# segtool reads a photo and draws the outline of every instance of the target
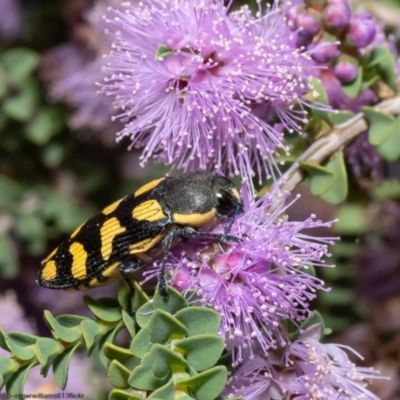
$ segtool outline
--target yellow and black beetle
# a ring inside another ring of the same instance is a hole
[[[185,173],[175,177],[167,177],[152,181],[131,194],[106,207],[103,211],[82,224],[45,259],[39,272],[37,282],[42,286],[53,289],[70,289],[83,290],[105,284],[121,275],[129,287],[128,311],[132,313],[131,307],[133,292],[133,286],[127,274],[142,266],[162,251],[163,253],[159,276],[160,293],[167,295],[167,287],[164,276],[164,271],[168,253],[174,238],[185,240],[192,237],[214,238],[220,240],[239,241],[236,237],[228,235],[236,216],[244,211],[240,195],[232,181],[225,177],[205,171]],[[223,234],[218,234],[198,231],[197,229],[216,223],[219,219],[224,217],[230,219]]]

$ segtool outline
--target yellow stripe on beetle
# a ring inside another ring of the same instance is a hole
[[[50,281],[55,279],[57,275],[57,269],[56,264],[54,260],[53,260],[46,262],[41,274],[43,279]]]
[[[82,280],[87,277],[86,264],[86,260],[88,256],[87,252],[85,251],[84,247],[81,243],[75,242],[70,245],[69,251],[73,258],[71,270],[71,273],[74,278],[78,280]]]
[[[154,188],[161,182],[166,178],[159,178],[161,179],[154,180],[143,186],[137,190],[134,194],[136,197],[141,195],[149,191]]]
[[[106,215],[110,214],[114,211],[115,211],[118,206],[119,206],[123,199],[121,199],[117,201],[108,206],[102,210],[102,213]]]
[[[211,223],[216,221],[216,209],[214,208],[209,211],[210,212],[202,213],[184,214],[174,213],[173,216],[175,223],[194,227],[200,227],[208,225]]]
[[[121,226],[117,218],[113,217],[113,218],[106,220],[100,230],[101,244],[101,252],[104,262],[108,260],[112,252],[112,247],[115,236],[126,231],[126,228]]]
[[[132,214],[133,218],[139,221],[144,221],[155,222],[161,220],[166,217],[160,205],[157,200],[148,200],[137,206],[133,209]]]

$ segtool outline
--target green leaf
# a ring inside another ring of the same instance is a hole
[[[0,347],[9,352],[11,351],[11,350],[7,342],[8,338],[7,339],[7,334],[0,326]]]
[[[130,371],[118,361],[117,360],[113,360],[110,364],[108,371],[108,377],[111,384],[115,387],[119,389],[125,389],[129,388],[128,377],[129,379]]]
[[[316,162],[312,161],[301,161],[300,164],[303,169],[307,171],[310,177],[309,179],[310,189],[311,193],[317,196],[320,196],[328,191],[334,184],[336,177],[333,171],[327,168],[320,165]]]
[[[88,296],[84,296],[83,299],[85,304],[92,312],[95,316],[104,321],[109,322],[116,322],[121,320],[122,316],[120,307],[117,300],[113,298],[101,298],[96,300]]]
[[[312,78],[310,82],[313,88],[311,92],[312,96],[310,94],[306,95],[311,98],[311,100],[327,105],[329,105],[329,101],[326,90],[319,78]],[[315,108],[313,108],[310,112],[315,116],[321,119],[330,125],[333,125],[330,118],[331,112],[329,112]]]
[[[371,191],[374,199],[382,201],[385,200],[392,199],[396,199],[400,198],[400,183],[398,180],[394,179],[385,179],[387,180],[383,180],[379,186],[374,186]]]
[[[157,286],[153,300],[154,309],[160,309],[165,311],[171,314],[174,314],[180,310],[188,306],[187,302],[181,294],[175,289],[171,287],[168,287],[168,296],[161,296],[159,289],[159,284]]]
[[[137,311],[135,315],[136,321],[139,326],[139,327],[144,328],[149,322],[154,311],[154,306],[152,301],[149,301],[140,307]]]
[[[374,146],[378,146],[386,140],[391,136],[397,124],[393,116],[380,111],[375,110],[371,107],[363,107],[362,110],[367,121],[369,125],[368,139],[370,144]]]
[[[149,354],[149,358],[152,363],[152,370],[155,377],[162,378],[168,374],[176,371],[180,371],[187,370],[189,366],[188,362],[183,358],[181,354],[173,351],[167,347],[159,344],[155,344],[152,348]]]
[[[220,314],[213,310],[203,307],[197,306],[192,307],[188,307],[178,312],[175,317],[178,320],[184,324],[188,332],[188,336],[191,336],[205,334],[217,334],[220,326],[221,320]]]
[[[3,100],[2,108],[4,113],[9,117],[18,121],[22,122],[26,122],[32,117],[39,95],[39,90],[36,83],[34,82],[27,81],[14,96],[9,96]]]
[[[158,45],[155,56],[155,60],[160,61],[164,60],[165,57],[171,54],[173,54],[173,50],[167,46],[163,44],[159,44],[161,45]]]
[[[133,339],[136,333],[135,321],[123,308],[122,313],[122,319],[126,328],[128,331],[131,337]]]
[[[6,337],[6,341],[10,350],[13,355],[22,360],[27,361],[32,359],[36,357],[36,341],[39,338],[33,335],[21,332],[9,332]]]
[[[14,84],[19,85],[33,73],[37,66],[39,61],[39,55],[31,49],[23,48],[13,48],[6,51],[2,54],[2,62],[6,69]]]
[[[6,357],[0,356],[0,390],[7,381],[19,370],[20,366],[20,364],[14,360]]]
[[[184,337],[188,335],[186,327],[178,320],[166,312],[161,309],[156,309],[148,325],[150,341],[153,343],[158,343],[163,344],[169,341],[172,336],[177,337],[181,336]]]
[[[300,328],[301,331],[305,331],[309,329],[313,331],[315,330],[315,335],[318,335],[317,340],[319,340],[322,338],[324,329],[325,327],[324,320],[322,316],[319,312],[314,310],[312,316],[307,318],[301,325]]]
[[[348,97],[353,99],[360,93],[362,85],[363,79],[362,69],[359,67],[358,69],[358,73],[356,79],[352,82],[348,84],[342,84],[342,88],[344,92]]]
[[[180,381],[177,387],[188,386],[194,395],[196,400],[206,400],[215,399],[222,391],[225,386],[227,379],[227,371],[225,367],[221,366],[217,366],[209,370],[202,372],[197,375],[190,378],[186,380]]]
[[[29,372],[33,367],[37,365],[36,361],[24,366],[23,366],[17,371],[14,374],[6,383],[6,393],[12,397],[16,397],[21,395],[24,391],[23,389]]]
[[[64,346],[60,343],[53,339],[47,338],[39,338],[36,342],[36,356],[41,366],[41,374],[46,378],[48,370],[56,356],[60,354],[65,350]]]
[[[172,336],[177,337],[185,337],[188,333],[184,325],[168,313],[162,310],[155,310],[148,325],[137,333],[133,340],[132,340],[130,348],[132,353],[139,358],[143,358],[150,350],[153,344],[157,343],[164,344],[168,342]]]
[[[44,310],[44,316],[45,322],[52,331],[56,339],[61,339],[68,343],[72,343],[77,341],[80,339],[81,335],[80,323],[86,318],[73,315],[63,315],[56,318],[47,310]]]
[[[59,133],[62,126],[63,121],[62,116],[56,108],[48,106],[49,107],[42,107],[39,111],[25,128],[25,134],[27,138],[32,142],[38,145],[43,145],[47,143],[51,138]]]
[[[346,199],[348,191],[348,181],[343,154],[344,153],[340,152],[336,154],[335,158],[327,163],[325,167],[330,170],[334,173],[336,178],[334,183],[330,189],[321,196],[321,198],[330,203],[334,204],[338,204],[342,202]]]
[[[4,278],[12,279],[16,277],[19,271],[19,266],[17,253],[16,248],[12,240],[6,235],[0,235],[0,275]]]
[[[130,346],[130,350],[134,356],[138,357],[139,358],[143,358],[150,350],[153,344],[150,339],[149,330],[149,329],[146,325],[146,327],[140,330],[136,335],[131,342]]]
[[[363,80],[361,88],[361,92],[365,91],[365,90],[370,88],[374,86],[377,82],[379,82],[381,78],[380,79],[379,75],[375,75],[369,78],[371,79],[366,78],[368,77],[363,77]]]
[[[73,346],[67,349],[62,353],[56,357],[53,363],[53,369],[55,380],[58,386],[63,390],[65,389],[67,382],[68,376],[68,372],[69,364],[74,353],[80,345],[80,343],[78,343]]]
[[[146,398],[146,394],[142,392],[136,391],[135,390],[127,391],[117,389],[113,389],[110,393],[108,399],[111,400],[145,400]]]
[[[221,336],[213,335],[199,335],[175,341],[174,345],[182,351],[185,358],[189,363],[191,367],[197,371],[203,371],[213,366],[217,362],[221,355],[224,348],[224,341]]]
[[[149,352],[143,359],[140,365],[134,368],[130,375],[128,382],[132,387],[137,389],[144,390],[155,390],[159,388],[167,383],[170,377],[169,373],[161,378],[155,376],[153,372],[153,359],[150,358]]]
[[[336,111],[329,114],[330,115],[330,119],[332,123],[332,125],[336,126],[346,122],[352,118],[353,118],[355,114],[353,112],[347,111]]]
[[[396,120],[396,123],[392,133],[389,137],[376,148],[378,152],[385,160],[390,161],[395,161],[400,158],[400,121],[399,116]]]
[[[338,220],[333,226],[334,231],[342,235],[358,235],[366,232],[370,227],[370,222],[368,214],[363,206],[359,204],[352,203],[348,203],[339,208],[337,212],[336,217]]]
[[[397,93],[398,88],[397,81],[397,77],[396,66],[394,58],[391,52],[388,47],[382,46],[375,46],[371,51],[366,57],[369,60],[368,65],[369,68],[376,67],[379,75],[386,84]]]
[[[105,356],[111,360],[117,360],[121,362],[122,362],[134,356],[133,355],[129,350],[109,342],[104,345],[104,352]]]
[[[115,328],[111,330],[105,335],[101,338],[99,345],[99,354],[100,360],[107,369],[111,361],[106,357],[105,352],[105,347],[108,343],[112,343],[114,342],[116,337],[123,327],[123,323],[121,321]]]
[[[176,391],[175,392],[175,388],[173,380],[170,380],[167,384],[159,388],[152,393],[150,395],[147,399],[148,400],[155,400],[159,399],[166,400],[175,400],[174,396]],[[185,400],[180,396],[179,396],[179,400]]]
[[[97,344],[100,341],[101,337],[107,333],[108,329],[107,327],[97,322],[90,319],[85,320],[80,323],[82,334],[85,344],[87,350],[90,355],[93,349]]]
[[[140,285],[136,281],[132,281],[134,288],[134,295],[132,305],[132,310],[138,310],[142,306],[149,301],[149,298]],[[125,309],[127,308],[127,304],[129,292],[129,289],[127,285],[124,280],[121,280],[118,285],[118,301],[121,307]]]

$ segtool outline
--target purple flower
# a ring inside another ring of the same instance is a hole
[[[351,17],[349,30],[348,35],[353,45],[359,48],[363,48],[369,45],[374,40],[376,32],[376,24],[371,14],[365,13],[361,13],[363,14],[354,15]]]
[[[0,0],[0,36],[5,40],[10,40],[14,38],[19,34],[21,27],[21,6],[19,0]]]
[[[103,54],[109,51],[110,45],[107,36],[103,33],[104,29],[102,16],[108,5],[114,4],[116,0],[109,0],[99,3],[87,13],[84,27],[80,27],[81,31],[84,32],[83,38],[75,42],[64,44],[50,50],[43,56],[41,64],[41,77],[48,83],[50,100],[64,102],[74,109],[69,119],[70,128],[81,130],[86,128],[93,131],[106,133],[105,140],[111,131],[115,131],[120,128],[119,124],[113,123],[112,118],[113,111],[111,100],[97,94],[98,89],[96,82],[103,79],[106,74],[102,71],[103,63]],[[76,32],[79,37],[79,27]]]
[[[344,348],[362,358],[348,347],[331,344],[322,344],[312,331],[316,331],[315,326],[302,333],[298,339],[278,352],[273,352],[268,359],[257,357],[248,361],[232,376],[225,391],[227,397],[243,396],[245,400],[284,399],[308,400],[312,399],[325,400],[337,399],[344,400],[364,399],[368,400],[379,400],[376,396],[365,388],[368,379],[379,379],[375,370],[369,368],[357,367],[349,359]]]
[[[253,346],[260,346],[264,355],[271,348],[284,345],[288,339],[281,322],[288,319],[297,325],[311,314],[310,301],[315,298],[317,290],[326,290],[322,281],[308,272],[309,266],[327,266],[323,260],[323,256],[328,256],[328,244],[332,244],[334,239],[329,237],[312,237],[303,232],[307,229],[322,226],[331,226],[331,223],[322,223],[313,216],[301,222],[293,222],[281,216],[289,205],[285,205],[288,196],[275,191],[256,201],[251,200],[247,190],[241,190],[246,210],[235,222],[230,233],[242,239],[240,243],[226,242],[222,244],[208,241],[195,240],[176,247],[171,253],[167,267],[170,276],[169,284],[184,292],[193,288],[202,305],[213,308],[220,313],[222,318],[220,333],[226,340],[232,352],[234,363],[240,362],[248,351],[253,354]],[[158,267],[146,273],[148,279],[158,274]],[[214,232],[222,232],[225,226],[219,225]]]
[[[286,24],[284,14],[276,6],[269,8],[266,14],[253,17],[247,5],[229,15],[221,0],[206,0],[199,2],[184,0],[144,1],[137,7],[123,3],[124,9],[110,11],[107,17],[110,27],[116,32],[113,36],[113,50],[108,58],[107,70],[109,75],[102,88],[105,93],[115,97],[115,106],[122,110],[116,117],[126,125],[117,135],[117,141],[128,136],[132,141],[132,147],[144,147],[142,158],[143,165],[152,157],[157,161],[188,170],[211,168],[229,175],[240,174],[244,177],[271,174],[274,169],[272,158],[277,149],[289,150],[282,142],[284,133],[274,125],[280,122],[288,131],[299,130],[299,125],[305,118],[303,94],[308,91],[309,57],[296,49],[290,28]],[[293,109],[300,103],[300,109]]]

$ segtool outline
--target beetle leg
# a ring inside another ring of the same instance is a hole
[[[134,288],[131,280],[128,274],[135,271],[141,267],[143,263],[141,260],[135,257],[134,259],[126,261],[121,263],[119,267],[120,273],[122,277],[127,285],[129,289],[129,293],[127,303],[127,309],[130,316],[133,317],[133,310],[132,305],[134,293]]]
[[[237,206],[232,216],[231,217],[227,227],[225,231],[222,235],[220,239],[222,241],[228,240],[231,241],[240,242],[240,239],[236,237],[228,235],[228,234],[230,231],[236,218],[239,214],[243,212],[243,207],[241,204]],[[234,240],[233,240],[228,238],[234,238]]]
[[[239,243],[241,239],[235,236],[227,235],[225,233],[221,234],[204,232],[200,232],[190,227],[185,227],[183,228],[182,228],[180,233],[185,237],[197,237],[206,238],[217,239],[221,241],[225,240],[234,242]]]
[[[168,256],[171,245],[173,240],[175,236],[181,234],[182,228],[177,226],[173,226],[166,235],[162,241],[164,249],[163,256],[160,267],[159,272],[158,280],[159,284],[159,291],[162,296],[167,296],[168,294],[167,285],[164,274],[165,274],[165,269]]]

